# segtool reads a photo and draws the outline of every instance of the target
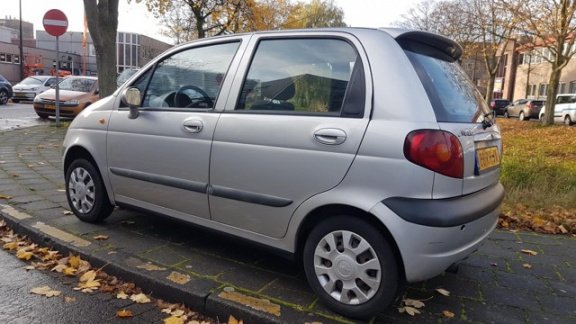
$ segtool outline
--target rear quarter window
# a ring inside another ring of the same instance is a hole
[[[412,44],[408,48],[404,46],[405,52],[417,73],[425,89],[433,108],[438,122],[481,122],[485,115],[489,113],[489,108],[483,98],[460,67],[458,63],[447,58],[433,48],[425,45],[416,44]]]

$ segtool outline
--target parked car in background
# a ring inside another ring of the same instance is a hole
[[[31,76],[26,78],[17,84],[13,88],[13,94],[12,101],[17,104],[20,101],[33,101],[36,96],[37,95],[49,89],[56,84],[57,78],[53,76],[44,76],[41,75],[37,76]]]
[[[5,78],[1,75],[0,76],[0,105],[2,105],[6,104],[13,94],[12,86],[10,82]]]
[[[510,103],[510,101],[506,99],[493,99],[492,101],[491,99],[490,107],[493,112],[496,116],[500,116],[504,115],[505,109]]]
[[[521,120],[528,120],[531,118],[539,118],[540,109],[544,106],[545,102],[544,100],[526,99],[520,99],[515,101],[506,107],[505,106],[504,117],[506,118],[513,117],[517,117]]]
[[[112,95],[88,107],[69,126],[63,145],[66,195],[71,209],[82,221],[100,222],[110,215],[115,205],[161,214],[264,245],[299,258],[311,288],[329,308],[350,317],[367,318],[385,310],[394,301],[405,281],[413,282],[435,277],[476,250],[496,226],[504,191],[499,181],[502,144],[500,132],[486,103],[459,65],[463,49],[452,40],[427,32],[392,29],[342,28],[261,32],[208,38],[177,46],[153,60]]]
[[[130,68],[122,71],[117,78],[117,87],[119,87],[123,85],[130,77],[136,73],[139,69]]]
[[[554,122],[563,123],[568,126],[576,123],[576,94],[559,94],[556,98],[556,103],[554,109]],[[543,120],[545,116],[545,107],[542,107],[539,114],[539,119]]]
[[[85,76],[67,76],[59,84],[60,116],[73,118],[85,108],[99,100],[98,81],[97,77]],[[40,118],[46,118],[56,115],[56,106],[55,89],[50,89],[36,96],[33,106],[35,111]]]

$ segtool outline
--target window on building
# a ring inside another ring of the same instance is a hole
[[[558,93],[565,93],[566,89],[566,83],[564,82],[560,82],[558,88]]]
[[[11,63],[13,62],[13,55],[11,54],[6,54],[6,62]]]
[[[571,81],[569,84],[568,94],[569,93],[576,93],[576,81]]]
[[[6,62],[6,54],[4,53],[0,53],[0,62]]]
[[[548,85],[546,84],[541,84],[539,85],[539,89],[538,96],[541,97],[546,97],[547,89]]]

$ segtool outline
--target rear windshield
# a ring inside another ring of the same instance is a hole
[[[470,81],[468,77],[462,70],[457,62],[451,62],[441,55],[437,54],[435,50],[426,46],[410,46],[410,50],[405,48],[405,52],[415,69],[420,79],[424,86],[433,107],[438,122],[481,122],[486,115],[490,112],[488,106],[483,98]]]

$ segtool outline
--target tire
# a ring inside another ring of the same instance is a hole
[[[92,163],[84,159],[78,159],[73,161],[67,169],[65,178],[66,184],[66,194],[69,205],[71,209],[80,220],[91,223],[101,222],[110,215],[113,209],[113,205],[109,201],[108,196],[100,175],[98,171]]]
[[[524,121],[528,119],[525,118],[524,112],[520,112],[519,116],[518,117],[520,121]]]
[[[44,119],[48,119],[49,117],[49,115],[44,113],[41,113],[37,112],[37,116],[38,114],[39,118]]]
[[[568,126],[572,125],[573,123],[569,115],[565,116],[564,120],[564,124]]]
[[[7,90],[3,89],[0,89],[0,105],[3,105],[7,103],[9,99]]]
[[[508,111],[506,110],[503,115],[505,119],[506,118],[509,118],[510,117]]]
[[[313,290],[327,307],[334,311],[349,317],[366,319],[386,310],[392,303],[397,295],[400,282],[398,271],[399,267],[392,247],[381,232],[373,226],[357,217],[340,215],[326,219],[313,228],[306,241],[303,252],[303,264],[307,279]],[[362,251],[353,251],[361,244],[366,245]],[[356,294],[353,289],[360,290],[363,294]],[[343,242],[346,237],[350,238],[347,242]]]

